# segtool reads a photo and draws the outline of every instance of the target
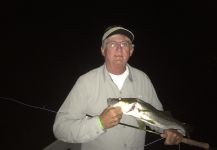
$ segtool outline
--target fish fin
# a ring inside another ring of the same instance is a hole
[[[142,121],[138,119],[137,118],[137,122],[140,129],[144,130],[146,126],[145,124],[146,123]]]

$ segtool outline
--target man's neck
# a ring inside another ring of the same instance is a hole
[[[119,75],[123,73],[124,73],[125,69],[126,71],[126,66],[117,65],[115,66],[106,65],[106,67],[109,73],[111,73],[115,75]]]

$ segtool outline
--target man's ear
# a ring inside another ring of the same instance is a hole
[[[132,56],[134,51],[134,49],[133,47],[130,51],[130,56]]]
[[[104,57],[105,55],[105,49],[101,47],[101,52]]]

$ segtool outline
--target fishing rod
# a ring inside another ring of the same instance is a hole
[[[181,142],[182,143],[183,143],[194,146],[202,148],[206,150],[211,150],[213,149],[209,147],[211,146],[207,143],[198,141],[188,138],[183,138]],[[127,126],[133,128],[145,131],[150,133],[154,133],[155,134],[160,135],[160,133],[150,130],[146,129],[142,129],[138,127],[130,125],[123,123],[118,123],[121,125]]]
[[[188,138],[183,138],[182,140],[182,144],[183,143],[194,146],[202,148],[206,150],[217,150],[216,148],[210,147],[211,146],[207,143],[198,141]],[[27,107],[31,107],[31,108],[43,110],[53,113],[57,113],[56,111],[49,109],[31,105],[24,103],[16,99],[3,97],[0,97],[0,99],[9,101],[17,103],[23,105]],[[140,130],[151,133],[158,135],[161,135],[159,134],[161,133],[157,132],[150,130],[146,129],[142,129],[136,126],[131,125],[119,122],[121,123],[118,124],[125,126]],[[92,118],[93,116],[87,114],[86,116],[87,116]]]
[[[183,143],[194,146],[202,148],[206,150],[213,150],[209,147],[211,146],[207,143],[198,141],[188,138],[183,138],[181,142],[182,143]],[[147,129],[142,129],[136,126],[131,125],[119,122],[118,124],[129,127],[140,130],[151,133],[158,135],[162,134],[161,133]],[[91,117],[91,118],[95,116],[89,115],[88,114],[85,116]]]
[[[208,143],[198,141],[188,138],[183,138],[182,140],[182,144],[183,143],[194,146],[202,148],[206,150],[211,150],[211,149]],[[150,130],[146,129],[142,129],[138,127],[131,125],[119,122],[121,123],[118,124],[125,126],[131,127],[132,128],[141,130],[151,133],[155,134],[160,135],[160,133]]]
[[[183,143],[194,146],[202,148],[206,150],[211,150],[209,144],[204,142],[197,141],[189,138],[183,138],[182,140],[182,144]],[[155,134],[160,135],[160,133],[150,130],[146,129],[142,129],[138,127],[131,125],[123,123],[119,123],[120,125],[127,126],[132,128],[141,130],[151,133]]]
[[[136,98],[108,98],[107,101],[108,105],[110,105],[114,107],[121,107],[123,114],[132,116],[138,119],[143,122],[147,125],[158,127],[158,128],[163,130],[170,129],[176,129],[181,133],[185,132],[186,129],[185,128],[182,124],[182,123],[168,115],[164,112],[157,109],[150,104],[140,99]],[[207,143],[194,140],[191,139],[187,136],[186,138],[185,136],[181,142],[190,145],[195,146],[208,150],[210,149],[210,145]],[[143,130],[143,128],[135,127],[138,129]]]

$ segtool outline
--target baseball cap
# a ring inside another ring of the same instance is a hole
[[[103,41],[109,37],[116,34],[122,34],[126,36],[132,41],[134,40],[134,34],[129,30],[123,27],[119,26],[114,26],[107,28],[107,29],[103,35],[102,40]]]

